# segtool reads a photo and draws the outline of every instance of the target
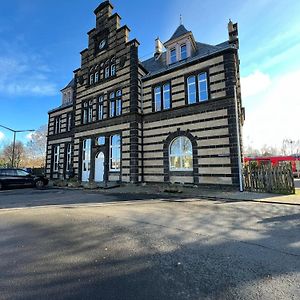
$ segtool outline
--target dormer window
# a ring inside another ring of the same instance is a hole
[[[187,48],[186,44],[184,44],[180,46],[181,61],[182,60],[187,58]]]
[[[170,50],[170,62],[171,64],[176,62],[177,61],[176,52],[176,48],[174,48]]]

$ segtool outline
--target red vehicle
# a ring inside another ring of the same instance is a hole
[[[252,161],[256,161],[259,164],[263,164],[270,163],[273,165],[281,165],[279,164],[283,162],[287,162],[291,163],[292,167],[293,174],[299,176],[300,174],[300,156],[267,156],[265,157],[245,157],[244,160],[245,163],[248,163]]]

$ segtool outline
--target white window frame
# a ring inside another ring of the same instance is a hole
[[[71,131],[72,125],[72,113],[68,113],[67,116],[67,131]]]
[[[208,100],[208,87],[207,72],[202,72],[197,75],[198,87],[198,96],[199,102],[206,101]],[[207,98],[205,99],[201,99],[201,92],[200,83],[202,83],[203,82],[207,83],[206,84],[205,88],[206,87],[205,91],[207,95]],[[200,80],[200,76],[203,74],[205,74],[205,79]]]
[[[69,172],[70,170],[72,158],[72,144],[70,143],[67,144],[66,159],[66,172]]]
[[[109,168],[111,172],[120,172],[120,168],[118,169],[116,169],[112,168],[113,156],[112,158],[113,149],[115,148],[119,148],[120,159],[119,164],[120,166],[121,162],[121,136],[119,134],[115,134],[117,135],[110,136],[110,147],[109,164]],[[119,136],[119,145],[112,145],[112,141],[114,136]]]
[[[105,67],[105,72],[104,76],[106,79],[110,77],[110,67],[108,66]]]
[[[193,151],[193,147],[191,141],[188,137],[184,136],[178,136],[172,140],[169,146],[168,152],[169,156],[169,170],[172,171],[193,171],[193,166],[190,168],[184,168],[183,165],[183,157],[185,157],[184,153],[181,152],[179,155],[171,154],[171,148],[174,142],[178,139],[179,139],[180,143],[180,149],[182,152],[183,144],[183,140],[187,139],[189,142]],[[174,157],[179,157],[180,159],[180,163],[181,167],[179,168],[173,167],[171,163],[171,158]],[[193,153],[192,154],[192,164],[193,162]]]
[[[98,97],[98,120],[103,120],[104,118],[104,96],[102,95]]]
[[[111,76],[115,76],[116,74],[116,65],[113,63],[111,66],[111,71],[110,69],[111,72]]]
[[[60,150],[60,145],[55,145],[53,149],[53,172],[58,172],[59,170],[59,166]]]
[[[90,74],[90,84],[91,86],[94,82],[94,74]]]
[[[156,86],[154,89],[154,107],[156,112],[162,110],[162,97],[161,88],[160,86]],[[159,95],[159,101],[156,100],[158,100],[157,98]],[[157,104],[159,103],[159,108]]]
[[[163,86],[162,90],[164,91],[162,91],[163,97],[163,102],[162,106],[164,107],[161,107],[165,110],[170,109],[171,107],[171,84],[169,83],[165,83]],[[166,107],[166,95],[164,94],[168,93],[169,99],[169,107]],[[164,89],[167,87],[168,85],[168,89]]]
[[[196,83],[197,85],[197,80],[195,75],[192,75],[188,77],[187,80],[187,90],[188,100],[188,104],[192,104],[197,103],[197,88]],[[195,86],[195,102],[191,102],[190,97],[191,93],[190,95],[190,86],[193,85]],[[189,83],[189,79],[192,79],[190,78],[194,78],[194,83]]]
[[[94,79],[95,83],[98,83],[99,79],[99,72],[98,70],[95,74],[95,81]]]
[[[85,171],[90,171],[91,152],[91,139],[85,139],[84,141],[83,139],[82,154],[82,168],[84,168],[84,166],[87,166],[87,170]]]

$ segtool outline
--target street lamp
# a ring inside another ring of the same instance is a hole
[[[12,159],[12,167],[14,167],[15,154],[15,150],[16,136],[17,133],[26,132],[33,132],[36,130],[15,130],[5,126],[1,125],[0,126],[1,127],[12,132],[13,132],[14,136],[13,142]]]

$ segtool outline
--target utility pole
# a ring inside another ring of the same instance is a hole
[[[13,141],[12,158],[12,162],[11,167],[14,167],[15,157],[15,149],[16,139],[16,135],[17,133],[26,132],[32,132],[36,131],[32,129],[28,130],[15,130],[5,126],[1,125],[0,126],[1,127],[12,132],[13,132],[14,136]]]

